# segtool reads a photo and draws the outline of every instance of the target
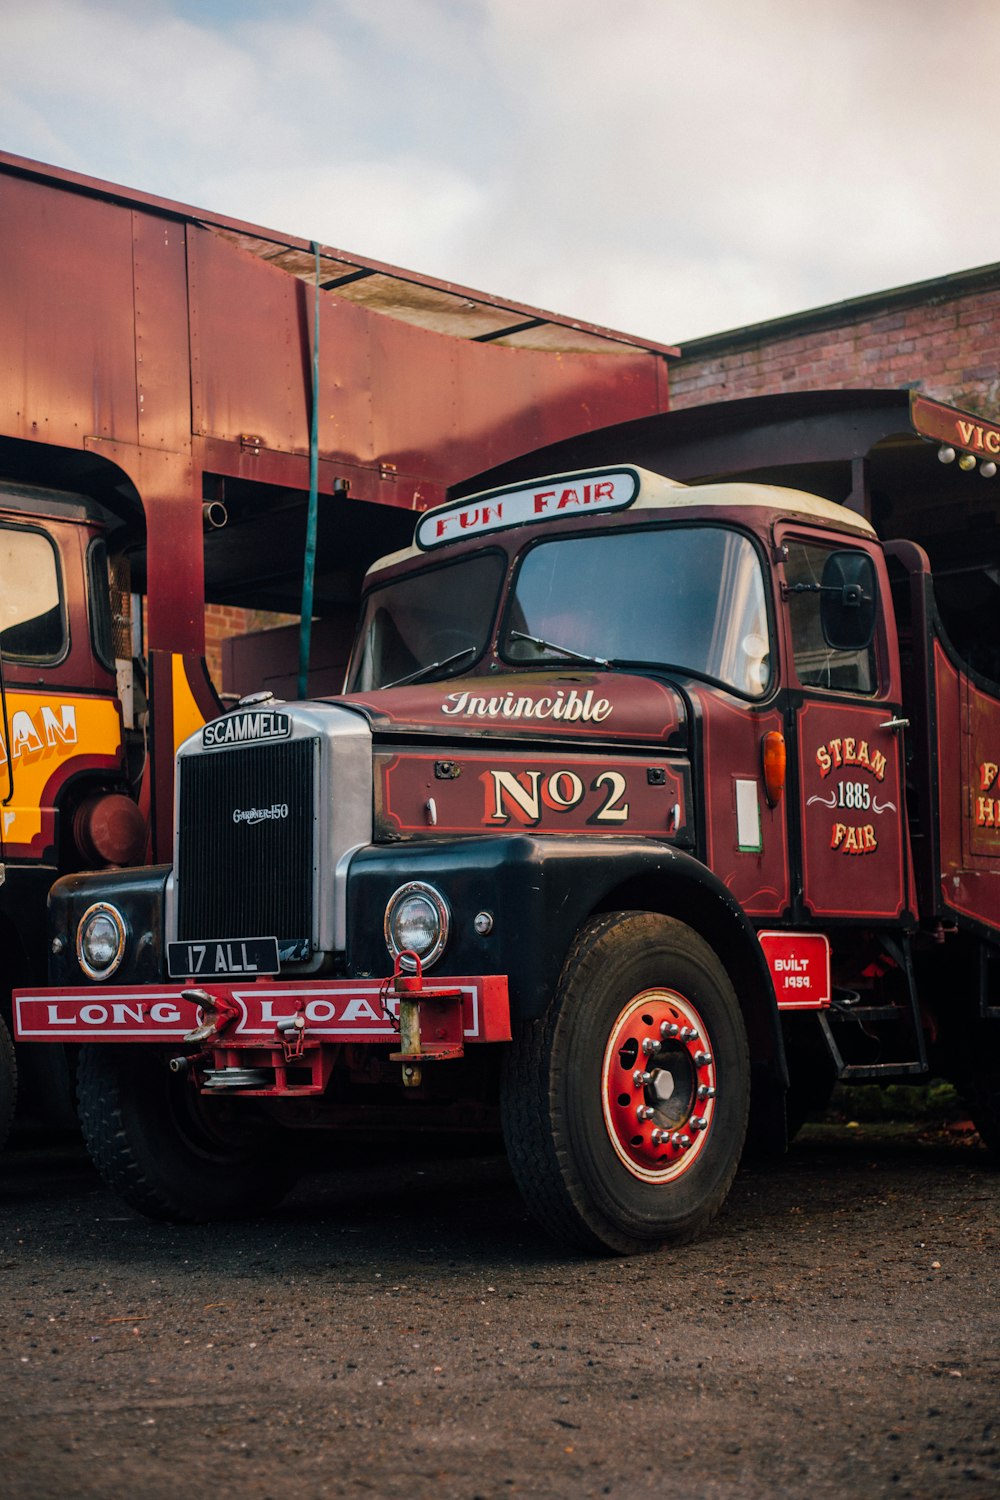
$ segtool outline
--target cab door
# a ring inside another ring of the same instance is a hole
[[[798,533],[789,527],[777,538],[790,740],[794,746],[789,791],[797,825],[794,837],[800,907],[804,918],[897,921],[907,908],[907,890],[901,699],[895,627],[889,609],[888,583],[880,551],[842,536]]]

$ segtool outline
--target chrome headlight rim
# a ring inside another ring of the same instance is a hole
[[[76,955],[79,966],[90,979],[101,981],[108,979],[119,969],[124,958],[128,939],[128,928],[124,917],[117,907],[106,901],[93,902],[85,911],[77,924],[76,939]],[[116,950],[110,962],[102,966],[94,965],[86,954],[84,945],[90,927],[98,916],[109,919],[116,932]]]
[[[384,918],[384,934],[386,945],[393,960],[405,972],[414,972],[415,966],[410,958],[400,956],[410,950],[398,940],[393,922],[404,902],[414,897],[421,898],[430,906],[436,917],[438,929],[436,940],[425,953],[418,953],[422,970],[428,969],[439,959],[447,944],[451,925],[451,913],[447,900],[437,888],[424,881],[415,880],[407,882],[395,890],[387,903]]]

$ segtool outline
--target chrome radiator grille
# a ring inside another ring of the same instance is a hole
[[[313,936],[314,821],[319,740],[308,738],[261,746],[250,746],[180,758],[177,893],[177,938],[187,940],[274,936],[282,947],[293,944],[301,957]]]

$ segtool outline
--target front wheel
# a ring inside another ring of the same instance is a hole
[[[287,1157],[278,1151],[275,1131],[254,1114],[251,1101],[204,1100],[189,1077],[172,1074],[159,1048],[89,1044],[81,1049],[77,1080],[80,1121],[89,1153],[105,1183],[132,1207],[154,1219],[188,1222],[244,1217],[265,1212],[285,1195],[295,1178]]]
[[[589,1251],[628,1253],[692,1239],[704,1229],[723,1205],[737,1168],[747,1128],[750,1071],[745,1027],[731,982],[714,952],[698,934],[678,921],[648,912],[619,912],[594,918],[577,935],[545,1017],[518,1027],[507,1058],[502,1097],[504,1131],[512,1168],[526,1203],[543,1227],[565,1244]]]

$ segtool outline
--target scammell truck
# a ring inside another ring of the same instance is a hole
[[[513,1173],[532,1215],[563,1243],[590,1252],[627,1253],[696,1236],[722,1207],[745,1148],[773,1150],[839,1080],[954,1079],[990,1149],[1000,1150],[1000,689],[961,654],[941,622],[927,553],[913,541],[882,542],[865,516],[819,494],[742,480],[684,484],[625,460],[515,481],[449,501],[419,516],[412,545],[370,568],[345,694],[301,703],[250,696],[188,738],[177,754],[173,864],[62,878],[52,892],[50,985],[16,995],[20,1037],[82,1044],[78,1097],[88,1148],[105,1179],[130,1205],[158,1219],[193,1220],[263,1211],[289,1188],[302,1131],[397,1132],[501,1123]]]

